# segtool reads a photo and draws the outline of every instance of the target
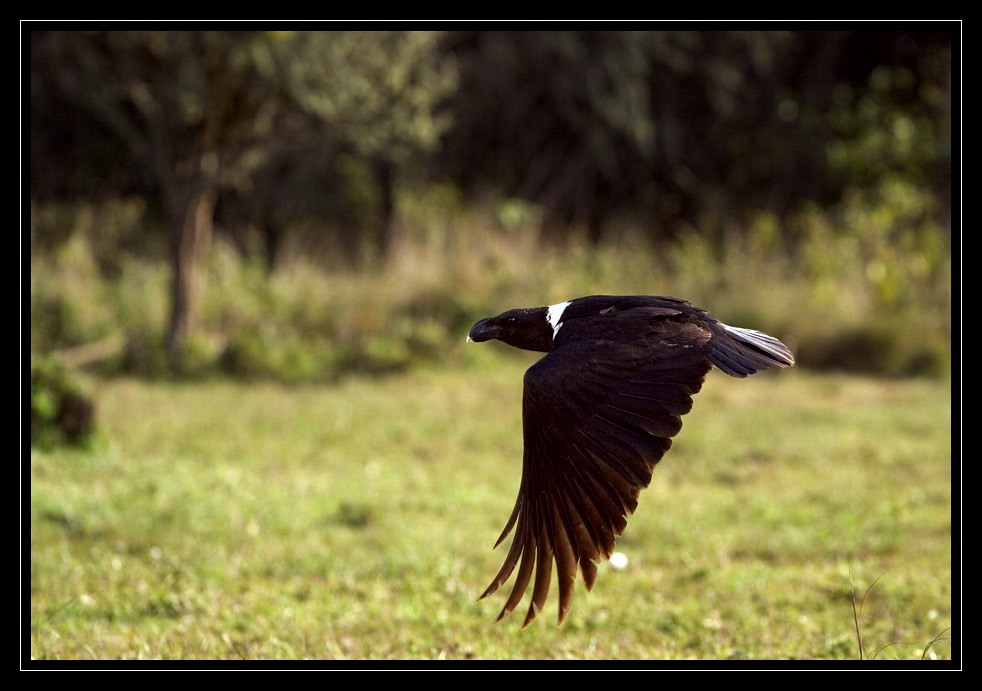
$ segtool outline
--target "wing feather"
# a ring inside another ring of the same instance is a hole
[[[624,532],[628,516],[637,508],[639,493],[649,484],[654,466],[671,446],[671,439],[681,428],[680,416],[688,412],[710,366],[710,333],[705,324],[673,320],[677,312],[655,315],[636,336],[622,343],[600,340],[567,340],[530,368],[526,375],[523,409],[525,445],[522,482],[514,509],[498,543],[515,528],[514,538],[500,571],[482,597],[494,593],[518,567],[515,583],[498,619],[515,610],[531,584],[533,595],[522,627],[529,625],[546,605],[554,563],[558,587],[558,621],[562,624],[570,607],[578,569],[589,591],[596,581],[598,563],[613,553],[616,538]]]
[[[535,564],[536,548],[536,541],[533,533],[516,533],[515,543],[519,543],[519,551],[521,555],[521,564],[516,578],[516,582],[510,595],[497,619],[499,621],[514,610],[521,600],[531,580]],[[501,579],[497,579],[498,584],[502,583]]]

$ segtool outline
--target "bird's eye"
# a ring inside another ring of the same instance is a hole
[[[510,317],[507,319],[507,323],[512,324],[517,323],[517,318],[515,317]]]

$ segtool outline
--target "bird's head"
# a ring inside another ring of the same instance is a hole
[[[546,306],[537,308],[522,308],[509,310],[497,316],[480,320],[471,329],[467,337],[468,341],[481,342],[491,340],[499,340],[511,346],[531,351],[548,352],[553,349],[554,328],[548,321]]]

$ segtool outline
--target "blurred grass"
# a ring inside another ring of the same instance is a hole
[[[384,378],[346,378],[333,385],[286,386],[269,382],[150,383],[126,379],[95,381],[101,434],[91,451],[33,450],[30,464],[30,648],[34,659],[719,659],[858,659],[851,601],[878,578],[862,609],[863,643],[882,660],[919,659],[928,643],[951,624],[951,390],[944,380],[888,380],[790,370],[737,381],[713,372],[671,451],[657,469],[619,546],[630,561],[623,572],[604,567],[592,594],[579,587],[564,627],[555,627],[555,594],[535,625],[522,632],[518,616],[493,625],[504,598],[477,601],[505,554],[490,549],[512,507],[521,469],[520,395],[523,369],[536,357],[489,345],[462,350],[455,367],[422,367]],[[951,658],[948,634],[930,648],[929,657]]]

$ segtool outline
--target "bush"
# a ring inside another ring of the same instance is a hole
[[[55,358],[32,358],[31,367],[31,444],[48,448],[61,445],[84,446],[90,442],[95,428],[95,404],[77,377]]]

